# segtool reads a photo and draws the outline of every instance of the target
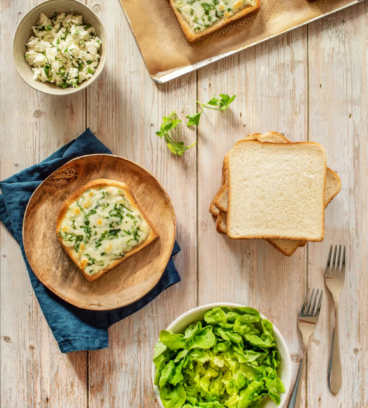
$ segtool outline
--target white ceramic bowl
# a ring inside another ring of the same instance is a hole
[[[292,370],[291,359],[289,351],[285,341],[278,329],[273,324],[274,335],[281,358],[281,363],[278,369],[278,375],[285,385],[285,393],[281,394],[281,402],[278,408],[282,408],[286,406],[286,404],[290,389],[292,374]],[[186,327],[192,323],[203,319],[206,312],[211,309],[218,306],[239,307],[243,307],[244,305],[229,303],[212,303],[192,309],[179,317],[173,322],[170,325],[167,329],[175,333],[184,333]],[[262,404],[262,408],[275,408],[276,404],[269,398],[265,398]],[[157,399],[161,407],[164,408],[160,398],[159,388],[153,384]],[[152,383],[154,380],[156,368],[152,362]],[[265,316],[261,315],[262,319],[266,318]]]
[[[24,81],[33,88],[44,93],[55,95],[65,95],[75,93],[84,89],[97,79],[102,71],[106,61],[106,35],[105,30],[101,22],[97,16],[92,10],[82,3],[76,0],[48,0],[31,9],[21,20],[18,25],[15,32],[13,42],[13,55],[16,68],[18,72]],[[33,72],[31,67],[28,63],[25,58],[26,47],[25,46],[29,38],[33,35],[32,28],[37,22],[41,12],[50,17],[54,16],[54,12],[81,15],[83,16],[83,23],[92,25],[95,28],[97,36],[101,39],[101,56],[100,61],[95,73],[90,79],[83,82],[76,88],[69,87],[64,89],[52,83],[45,83],[33,79]]]

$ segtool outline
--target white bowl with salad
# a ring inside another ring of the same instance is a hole
[[[106,61],[106,36],[104,27],[95,13],[84,4],[76,0],[48,0],[31,9],[22,19],[17,26],[14,37],[13,46],[14,61],[18,72],[25,82],[33,88],[44,93],[55,95],[62,95],[74,93],[84,89],[97,79],[102,71]]]
[[[214,303],[195,308],[185,313],[175,320],[167,329],[160,332],[159,339],[155,347],[152,368],[152,378],[154,389],[161,408],[190,408],[194,407],[209,408],[258,408],[285,407],[290,389],[292,374],[291,358],[286,342],[275,326],[255,309],[232,303]]]

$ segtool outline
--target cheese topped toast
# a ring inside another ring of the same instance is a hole
[[[106,179],[98,179],[90,182],[73,193],[62,205],[57,222],[57,235],[63,247],[88,280],[94,281],[129,257],[148,245],[158,237],[153,227],[140,209],[128,186],[124,183]]]
[[[181,27],[186,37],[189,42],[195,42],[229,24],[260,8],[260,0],[170,0],[171,5]]]

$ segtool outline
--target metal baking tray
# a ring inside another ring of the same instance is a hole
[[[187,74],[212,63],[224,58],[256,45],[290,31],[296,28],[301,27],[312,22],[320,19],[349,7],[356,4],[366,0],[353,0],[341,7],[337,8],[330,12],[322,14],[317,17],[304,22],[302,24],[296,25],[286,30],[278,32],[277,34],[272,36],[266,37],[259,41],[239,47],[231,51],[219,54],[210,58],[205,59],[194,64],[181,67],[168,71],[155,74],[150,73],[152,80],[157,83],[165,83],[181,76]],[[122,3],[121,4],[125,15],[134,35],[134,32],[131,25],[130,19],[126,12]],[[140,49],[139,43],[137,40],[137,44]],[[144,60],[143,53],[142,55]]]

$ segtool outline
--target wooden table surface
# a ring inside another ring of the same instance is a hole
[[[347,277],[340,303],[340,328],[344,386],[338,396],[331,396],[327,386],[327,368],[332,336],[333,304],[330,296],[325,294],[318,328],[310,342],[303,396],[305,406],[312,408],[368,408],[368,164],[368,1],[362,3],[249,49],[164,85],[156,85],[149,76],[118,0],[88,0],[87,4],[96,12],[106,27],[108,38],[108,60],[102,75],[87,91],[64,97],[53,97],[34,91],[18,76],[12,61],[12,38],[17,22],[38,0],[1,0],[0,40],[1,142],[0,180],[40,161],[83,132],[87,126],[116,154],[129,158],[144,166],[160,180],[171,196],[177,215],[177,238],[183,250],[175,260],[183,282],[169,289],[140,312],[114,325],[110,330],[110,346],[106,350],[61,354],[34,295],[18,245],[1,223],[1,408],[41,407],[80,408],[158,408],[152,389],[150,374],[152,351],[160,330],[182,313],[198,305],[221,301],[235,302],[256,307],[276,325],[284,335],[292,355],[294,378],[301,358],[301,340],[297,327],[296,317],[308,286],[324,287],[323,273],[330,244],[345,243],[348,251]],[[216,233],[208,207],[221,182],[222,159],[235,141],[250,133],[276,130],[294,141],[310,140],[320,142],[326,148],[329,167],[338,172],[342,181],[342,190],[326,210],[326,235],[323,243],[310,243],[288,259],[264,241],[234,242]],[[236,100],[225,113],[206,110],[197,132],[182,125],[180,137],[189,144],[196,139],[198,144],[181,158],[171,155],[163,141],[155,135],[163,116],[176,109],[181,119],[196,110],[196,99],[203,102],[220,93],[237,94]]]

